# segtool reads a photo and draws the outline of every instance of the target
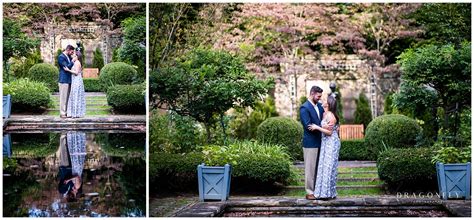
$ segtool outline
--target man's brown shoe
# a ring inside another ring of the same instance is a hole
[[[316,200],[315,196],[312,194],[307,194],[306,197],[307,200]]]
[[[67,116],[65,115],[60,115],[60,118],[67,118]]]

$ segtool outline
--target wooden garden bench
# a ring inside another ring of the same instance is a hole
[[[99,69],[97,68],[84,68],[83,71],[83,78],[98,78],[99,76]]]
[[[344,125],[340,125],[339,134],[340,139],[343,140],[363,139],[364,137],[364,125],[362,124],[342,124]]]

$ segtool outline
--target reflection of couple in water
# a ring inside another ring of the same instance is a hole
[[[69,132],[61,134],[60,139],[59,160],[60,162],[59,167],[59,171],[58,175],[59,179],[58,189],[59,193],[69,201],[75,201],[79,196],[82,192],[82,174],[85,162],[86,156],[86,136],[84,132],[73,131],[69,131]]]

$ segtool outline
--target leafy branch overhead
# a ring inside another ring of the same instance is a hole
[[[187,115],[207,124],[214,122],[214,116],[223,114],[231,108],[252,106],[266,95],[268,90],[273,86],[273,81],[271,78],[266,80],[259,80],[246,69],[241,59],[226,52],[199,48],[193,50],[186,55],[176,60],[175,64],[168,67],[160,68],[151,73],[150,91],[157,99],[157,106],[161,107],[165,106],[181,115]]]

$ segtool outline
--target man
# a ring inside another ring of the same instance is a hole
[[[302,124],[304,128],[303,145],[304,160],[305,172],[305,181],[306,199],[311,200],[315,200],[314,191],[315,184],[316,180],[316,176],[319,152],[319,148],[321,147],[321,132],[317,130],[311,131],[308,128],[310,124],[315,124],[321,126],[322,117],[323,117],[324,110],[322,106],[319,102],[321,98],[323,91],[319,86],[313,86],[310,91],[310,94],[307,101],[300,107],[300,119]],[[332,125],[323,127],[326,129],[332,129]]]
[[[64,70],[64,67],[71,69],[74,64],[71,59],[71,55],[74,54],[75,49],[72,45],[68,45],[64,51],[58,56],[59,76],[58,83],[59,87],[60,105],[60,116],[61,118],[65,118],[67,117],[66,112],[67,114],[67,104],[69,96],[70,91],[71,77],[71,73]]]

